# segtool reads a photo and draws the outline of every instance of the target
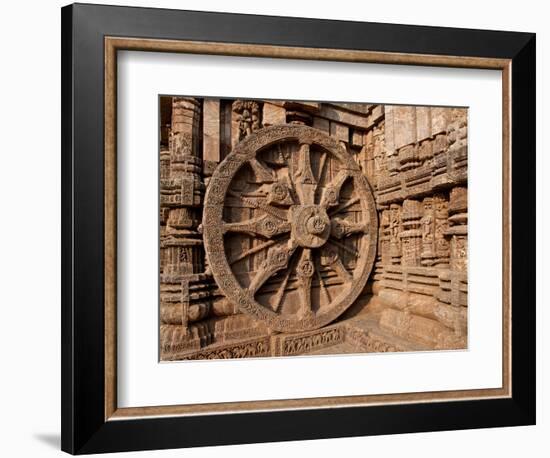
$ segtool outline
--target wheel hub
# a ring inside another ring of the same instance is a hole
[[[329,237],[330,233],[330,220],[324,208],[318,205],[308,205],[306,206],[295,206],[291,208],[291,236],[298,245],[305,248],[318,248],[325,244]]]

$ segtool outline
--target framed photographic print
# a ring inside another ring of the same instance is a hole
[[[62,449],[76,454],[535,424],[535,35],[522,33],[76,4],[62,8],[62,281]]]

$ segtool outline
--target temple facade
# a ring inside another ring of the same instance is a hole
[[[468,213],[467,184],[467,108],[376,105],[372,104],[160,97],[160,360],[228,358],[454,349],[467,348],[467,279]]]

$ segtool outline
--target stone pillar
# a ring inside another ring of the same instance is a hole
[[[379,178],[386,174],[387,169],[385,159],[386,155],[384,120],[379,125],[375,126],[372,131],[373,143],[371,166],[367,169],[372,175],[368,177],[374,186],[377,186]]]
[[[450,193],[449,212],[449,216],[448,220],[450,225],[446,232],[451,238],[450,257],[451,270],[463,272],[467,272],[467,261],[468,257],[467,252],[467,187],[454,187]]]
[[[389,226],[390,248],[390,254],[391,264],[401,264],[401,241],[399,236],[401,231],[401,207],[397,204],[391,204],[389,211]]]
[[[203,103],[203,148],[202,152],[203,168],[203,173],[205,177],[205,183],[207,186],[209,178],[221,160],[220,127],[221,119],[220,107],[220,103],[219,99],[205,99]]]
[[[434,222],[433,197],[426,197],[423,201],[423,215],[420,222],[420,228],[422,235],[422,241],[421,264],[428,267],[433,265],[435,257],[434,236]]]
[[[379,169],[383,171],[381,178],[385,175],[394,176],[398,174],[399,170],[399,163],[397,154],[397,150],[395,134],[395,129],[396,107],[392,106],[386,106],[385,111],[385,123],[384,127],[385,131],[385,153],[382,158],[383,166],[383,170],[380,163]],[[378,168],[375,165],[375,170]],[[375,162],[377,157],[375,156]]]
[[[389,209],[383,209],[379,214],[379,247],[377,255],[377,261],[384,265],[387,264],[391,264],[390,247],[391,238],[390,229],[390,213]]]
[[[448,140],[449,144],[448,149],[448,172],[452,180],[458,183],[467,182],[467,163],[468,159],[467,154],[467,111],[464,109],[453,109],[452,116],[453,121],[449,124],[448,131]]]
[[[401,217],[403,231],[399,234],[402,245],[402,253],[401,264],[404,266],[420,266],[422,244],[422,233],[420,227],[420,221],[422,217],[422,204],[415,200],[404,200]]]
[[[190,282],[204,270],[204,253],[200,236],[197,229],[200,223],[202,198],[204,193],[204,186],[201,175],[202,163],[200,152],[202,144],[201,131],[201,103],[193,98],[175,97],[172,100],[172,115],[169,136],[169,149],[161,152],[160,165],[161,210],[160,251],[161,263],[164,267],[160,273],[161,279],[160,295],[161,305],[161,339],[163,352],[171,352],[183,346],[194,345],[188,332],[190,319]]]
[[[169,190],[170,172],[170,153],[169,149],[163,148],[161,147],[159,164],[160,170],[160,185],[161,195],[165,192]],[[170,209],[161,196],[159,222],[160,222],[160,240],[164,239],[166,231],[166,226]],[[163,274],[165,262],[165,258],[166,250],[162,248],[160,250],[160,274]]]
[[[449,268],[450,249],[447,232],[448,226],[448,202],[446,196],[440,193],[438,193],[433,195],[434,219],[435,226],[434,229],[434,237],[435,257],[434,264],[441,268]]]
[[[204,190],[204,185],[201,178],[201,160],[199,156],[200,136],[200,103],[191,98],[173,97],[172,120],[169,145],[170,159],[169,178],[163,180],[163,188],[161,192],[161,204],[169,208],[164,237],[161,241],[161,249],[166,250],[165,256],[168,262],[165,266],[164,274],[177,278],[185,274],[198,273],[203,271],[202,252],[202,244],[197,229],[200,222],[200,207]]]

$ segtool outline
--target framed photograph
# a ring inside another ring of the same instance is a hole
[[[62,450],[77,454],[535,424],[535,34],[525,33],[76,4],[62,8]]]

